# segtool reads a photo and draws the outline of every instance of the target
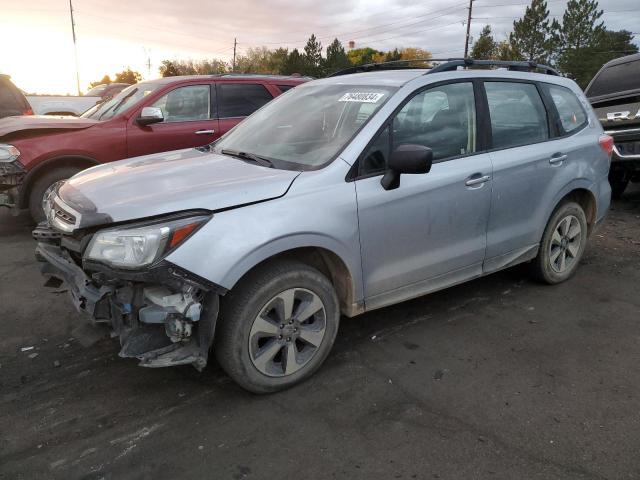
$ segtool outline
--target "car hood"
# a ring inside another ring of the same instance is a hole
[[[92,119],[77,117],[51,116],[46,115],[38,116],[32,116],[13,116],[0,119],[0,138],[4,137],[12,133],[28,130],[47,130],[70,129],[84,129],[95,125],[99,121]]]
[[[276,198],[284,195],[293,181],[301,172],[264,167],[224,155],[208,152],[203,149],[187,149],[134,158],[93,167],[74,176],[61,187],[58,193],[61,200],[84,217],[78,228],[111,221],[118,222],[189,210],[200,209],[214,211]]]

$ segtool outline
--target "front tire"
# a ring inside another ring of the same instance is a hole
[[[339,326],[340,310],[336,292],[327,277],[314,268],[297,261],[278,261],[263,265],[243,278],[237,286],[221,299],[220,319],[216,333],[214,351],[220,365],[230,377],[245,389],[255,393],[268,393],[289,388],[311,376],[323,363],[333,346]]]
[[[61,182],[70,178],[82,170],[81,168],[68,166],[54,169],[46,173],[34,181],[29,194],[29,208],[32,219],[36,223],[43,221],[46,217],[43,207],[43,202],[46,195]]]
[[[567,202],[560,205],[552,215],[545,229],[538,254],[531,264],[533,275],[538,279],[549,284],[556,284],[567,280],[575,273],[586,246],[588,229],[584,210],[580,205],[574,202]]]

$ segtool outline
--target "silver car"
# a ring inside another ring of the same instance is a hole
[[[327,357],[338,332],[339,319],[401,302],[527,261],[535,277],[552,285],[566,280],[576,271],[588,239],[608,210],[611,192],[607,177],[612,146],[578,85],[547,68],[527,63],[501,63],[502,69],[457,69],[471,61],[445,63],[430,70],[387,70],[336,76],[300,85],[263,107],[210,146],[135,158],[94,167],[71,178],[47,199],[48,221],[36,227],[37,253],[50,286],[65,281],[76,306],[98,323],[106,323],[121,340],[120,356],[137,358],[142,366],[153,367],[187,364],[203,369],[212,350],[224,370],[239,384],[252,392],[271,392],[294,385],[313,374]]]

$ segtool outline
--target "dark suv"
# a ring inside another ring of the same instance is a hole
[[[19,115],[34,115],[31,107],[24,95],[11,81],[9,75],[0,74],[0,118]]]
[[[618,197],[622,195],[629,182],[640,182],[640,54],[635,54],[612,60],[604,65],[591,81],[585,92],[606,132],[614,138],[614,145],[609,179],[614,197]]]

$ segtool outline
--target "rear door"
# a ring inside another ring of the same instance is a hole
[[[558,123],[563,123],[575,130],[586,125],[586,117],[577,111],[566,111],[563,118],[559,118],[551,99],[549,91],[543,86],[534,82],[507,80],[484,81],[491,131],[491,156],[493,167],[491,210],[487,233],[487,256],[484,267],[485,272],[493,271],[535,253],[547,220],[549,205],[564,186],[573,178],[578,178],[579,174],[574,171],[577,165],[572,144],[559,130]]]
[[[223,135],[246,117],[273,99],[278,94],[269,90],[266,85],[258,83],[234,82],[225,82],[217,83],[219,134]]]
[[[218,121],[215,117],[215,87],[207,82],[202,84],[181,85],[169,91],[153,102],[143,106],[151,106],[160,108],[163,113],[164,121],[146,126],[138,125],[133,117],[130,121],[127,133],[128,153],[130,157],[205,145],[211,142],[219,136]]]

